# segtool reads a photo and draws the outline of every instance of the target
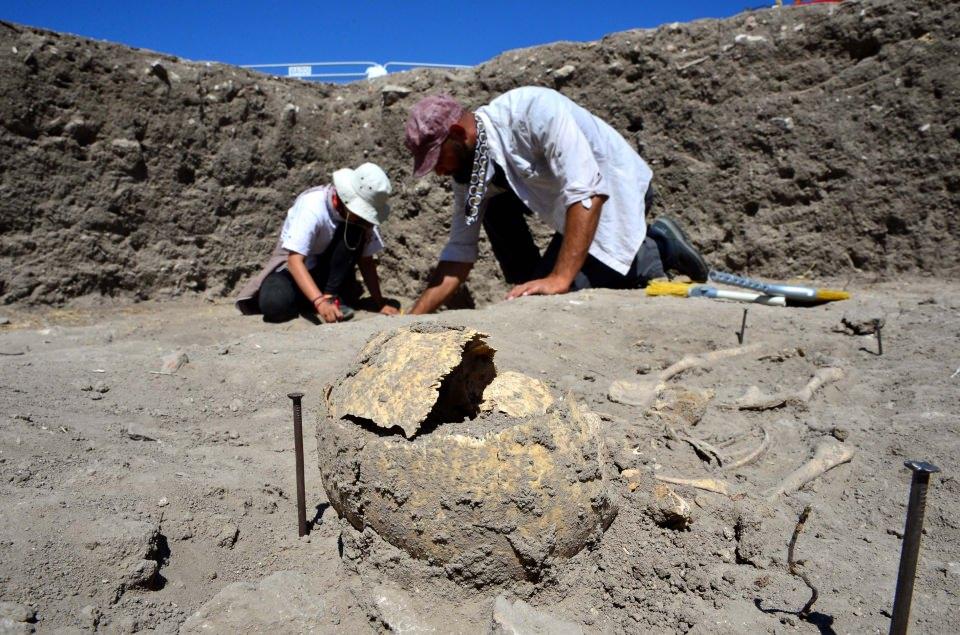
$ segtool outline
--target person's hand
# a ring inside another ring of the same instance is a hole
[[[565,293],[569,291],[570,284],[565,282],[556,276],[551,275],[544,278],[532,280],[514,287],[507,296],[507,300],[529,295],[549,295]]]
[[[325,323],[338,322],[343,316],[343,315],[339,308],[332,300],[321,299],[316,302],[315,305],[318,314]]]
[[[382,314],[390,316],[400,315],[400,309],[390,304],[384,304],[379,311]]]

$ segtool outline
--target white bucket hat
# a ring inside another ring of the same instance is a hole
[[[377,226],[389,216],[390,210],[387,200],[392,192],[391,184],[385,172],[378,166],[372,163],[364,163],[356,169],[343,168],[332,173],[332,181],[339,197],[350,212]]]

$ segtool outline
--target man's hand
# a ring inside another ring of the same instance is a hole
[[[549,295],[560,294],[568,292],[571,284],[558,276],[552,274],[544,278],[532,280],[514,287],[507,296],[508,300],[523,296],[532,295]]]
[[[318,315],[327,323],[337,322],[344,316],[337,305],[330,301],[322,301],[315,303]]]
[[[507,296],[507,300],[528,295],[548,295],[565,293],[569,291],[575,277],[584,264],[597,229],[605,196],[591,196],[589,208],[579,201],[568,208],[565,221],[565,229],[559,253],[552,272],[544,278],[534,280],[515,286]]]

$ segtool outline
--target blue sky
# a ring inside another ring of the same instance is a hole
[[[512,49],[562,40],[591,41],[613,32],[705,17],[726,17],[765,4],[760,0],[732,0],[655,2],[648,0],[615,0],[584,2],[557,0],[515,1],[487,0],[470,2],[358,0],[335,2],[170,1],[128,0],[6,0],[0,4],[0,19],[155,50],[193,60],[219,61],[234,64],[366,60],[382,63],[390,61],[433,62],[474,65]]]

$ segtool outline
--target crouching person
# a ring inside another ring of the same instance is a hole
[[[332,184],[312,188],[300,194],[288,212],[273,254],[260,273],[243,287],[235,304],[243,314],[262,314],[265,322],[287,321],[299,315],[318,315],[326,323],[352,318],[353,311],[342,300],[356,301],[357,297],[343,297],[355,281],[355,271],[358,267],[373,302],[382,314],[394,314],[399,312],[382,297],[374,255],[385,248],[377,226],[389,215],[388,199],[392,189],[388,177],[380,167],[369,162],[354,169],[340,169],[332,174]]]

